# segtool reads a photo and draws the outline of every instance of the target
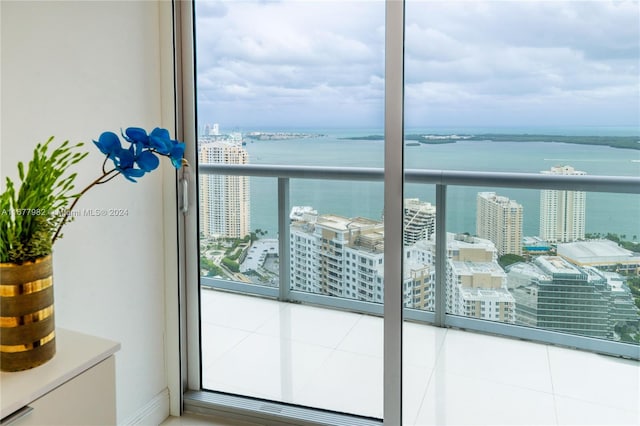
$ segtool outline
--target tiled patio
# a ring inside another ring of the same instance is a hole
[[[640,424],[640,366],[638,362],[534,343],[406,322],[404,328],[404,420],[406,425],[453,425],[464,424],[487,425],[603,425]],[[379,418],[383,416],[383,337],[382,318],[205,289],[202,293],[202,322],[203,388]]]

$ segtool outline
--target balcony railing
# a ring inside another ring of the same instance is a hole
[[[640,177],[582,175],[578,176],[517,173],[406,169],[404,176],[406,183],[428,184],[435,185],[436,193],[435,290],[435,312],[405,308],[404,319],[427,322],[439,326],[454,327],[583,349],[595,352],[636,359],[640,359],[640,346],[631,344],[523,326],[446,314],[446,269],[447,255],[446,238],[447,190],[448,186],[460,186],[514,188],[539,190],[544,189],[627,194],[640,194]],[[201,276],[201,285],[276,298],[282,301],[292,301],[319,305],[376,315],[383,315],[383,305],[376,303],[303,292],[292,289],[290,275],[290,179],[379,182],[384,181],[384,170],[380,168],[357,168],[300,166],[201,164],[198,172],[203,175],[221,175],[275,178],[278,184],[279,284],[277,288]]]

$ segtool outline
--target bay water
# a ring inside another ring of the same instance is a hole
[[[432,145],[405,146],[405,167],[409,169],[422,169],[536,173],[560,165],[569,165],[590,175],[615,176],[640,176],[640,151],[607,147],[549,142],[516,142],[460,141],[455,143]],[[341,167],[384,167],[384,142],[380,140],[348,140],[343,137],[382,134],[373,130],[363,131],[337,131],[318,130],[311,132],[322,136],[293,138],[281,140],[245,140],[251,164],[332,166]],[[291,179],[290,205],[312,206],[321,214],[331,213],[349,217],[358,216],[381,220],[383,210],[383,183],[319,180]],[[540,190],[448,186],[448,200],[447,231],[475,233],[476,195],[482,191],[492,191],[512,199],[523,205],[524,236],[536,236],[539,232]],[[586,233],[614,233],[625,236],[630,240],[635,236],[640,239],[640,195],[614,194],[586,192]],[[251,178],[251,229],[267,230],[270,238],[277,236],[277,180],[272,178]],[[435,204],[435,185],[406,184],[404,198],[417,198]],[[589,133],[600,135],[604,132],[600,130]]]

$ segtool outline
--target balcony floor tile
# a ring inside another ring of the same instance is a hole
[[[640,363],[586,352],[494,336],[405,322],[403,330],[403,405],[405,425],[507,425],[640,424]],[[382,417],[383,385],[383,336],[382,319],[372,316],[304,305],[284,303],[261,298],[209,290],[202,290],[202,308],[203,388],[372,417]]]

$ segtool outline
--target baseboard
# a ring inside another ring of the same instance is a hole
[[[153,425],[160,425],[169,415],[170,407],[168,387],[158,394],[147,403],[126,419],[120,424],[127,425],[142,425],[146,426]]]

